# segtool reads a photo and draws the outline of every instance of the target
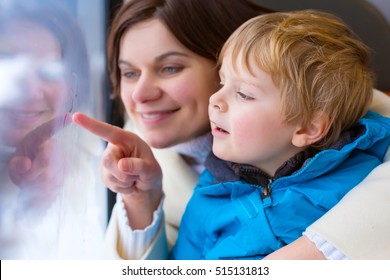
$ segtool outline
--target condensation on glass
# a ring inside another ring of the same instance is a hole
[[[87,48],[88,45],[99,45],[98,40],[93,44],[87,40],[82,28],[101,1],[86,1],[28,0],[0,0],[0,183],[0,259],[70,259],[97,258],[100,250],[106,221],[105,189],[99,181],[98,168],[100,156],[104,146],[102,141],[71,123],[70,118],[72,113],[79,111],[95,117],[102,117],[98,97],[103,95],[95,85],[102,83],[96,79],[102,54]],[[90,6],[88,13],[82,14],[82,6],[89,2]],[[83,18],[83,23],[76,18]]]

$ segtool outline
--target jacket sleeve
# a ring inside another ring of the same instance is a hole
[[[314,233],[329,242],[351,259],[390,259],[390,244],[388,241],[390,234],[390,171],[390,149],[388,149],[385,162],[376,168],[357,186],[352,190],[333,208],[321,218],[309,227],[306,231]],[[390,116],[390,99],[382,93],[375,91],[374,98],[371,109],[386,116]]]

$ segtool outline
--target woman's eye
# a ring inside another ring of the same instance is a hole
[[[166,74],[174,74],[180,72],[183,68],[184,67],[170,66],[166,66],[168,67],[164,67],[162,70],[163,73]]]
[[[137,77],[137,72],[133,71],[126,71],[128,72],[124,72],[121,74],[127,78],[131,79]]]
[[[242,99],[247,100],[253,100],[254,98],[247,95],[241,92],[237,92],[236,94]]]

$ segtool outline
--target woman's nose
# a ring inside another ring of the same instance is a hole
[[[143,103],[155,100],[159,98],[162,94],[162,91],[158,82],[155,78],[145,75],[146,76],[141,76],[139,80],[137,81],[134,89],[132,94],[132,98],[134,102]]]

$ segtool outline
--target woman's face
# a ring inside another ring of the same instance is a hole
[[[3,82],[0,86],[0,117],[1,121],[0,128],[1,143],[10,146],[15,146],[27,133],[53,118],[66,110],[64,104],[66,104],[67,89],[65,81],[60,44],[53,35],[44,27],[32,22],[15,20],[8,24],[0,34],[0,71]]]
[[[121,41],[118,65],[121,72],[121,96],[127,112],[147,143],[156,148],[164,148],[190,140],[209,131],[208,108],[208,102],[210,95],[219,88],[219,77],[215,62],[200,56],[185,48],[159,20],[153,19],[134,25],[124,35]]]

